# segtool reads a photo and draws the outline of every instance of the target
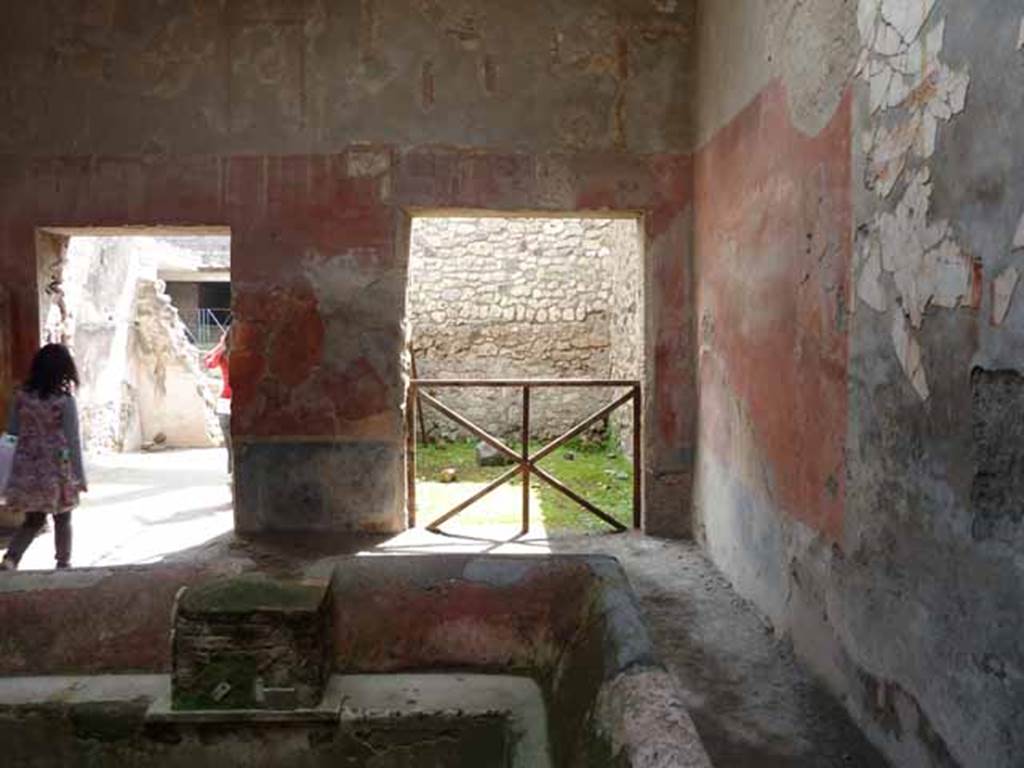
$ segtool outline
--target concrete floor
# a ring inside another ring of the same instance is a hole
[[[243,565],[309,573],[339,554],[375,555],[458,552],[528,553],[571,552],[610,554],[620,559],[635,589],[660,656],[679,679],[695,723],[715,764],[735,768],[873,768],[887,765],[832,698],[796,663],[786,643],[779,641],[754,609],[740,597],[694,544],[653,539],[636,534],[551,536],[537,523],[528,535],[520,536],[516,525],[464,525],[456,518],[438,535],[417,528],[393,537],[283,537],[244,541],[233,538],[231,500],[222,450],[112,456],[90,462],[90,493],[75,515],[75,566],[155,562],[162,559],[237,560]],[[53,563],[52,534],[42,534],[25,556],[22,568],[51,568]]]
[[[630,534],[554,542],[552,550],[598,552],[616,556],[621,561],[640,600],[645,619],[660,657],[681,682],[688,708],[714,764],[734,768],[873,768],[887,766],[885,759],[867,741],[836,701],[796,662],[787,644],[776,639],[770,627],[749,603],[740,597],[695,544],[671,542]]]
[[[233,530],[232,497],[226,470],[226,452],[222,449],[154,452],[89,457],[87,467],[90,491],[82,496],[82,504],[73,514],[73,537],[72,564],[77,567],[118,565],[155,562],[175,553],[195,547]],[[33,543],[23,557],[20,568],[24,570],[54,568],[53,533],[43,532]],[[0,545],[5,547],[9,537],[5,536]]]

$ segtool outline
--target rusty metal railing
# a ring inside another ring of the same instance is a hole
[[[618,409],[632,403],[633,411],[633,492],[632,507],[634,528],[641,528],[642,439],[642,396],[640,382],[632,380],[560,379],[414,379],[410,381],[406,406],[407,502],[410,527],[416,525],[416,411],[419,403],[428,405],[513,461],[515,465],[474,494],[450,509],[427,525],[428,530],[437,531],[440,526],[489,494],[518,476],[522,476],[522,533],[530,530],[530,480],[533,475],[561,493],[618,531],[625,531],[628,527],[538,466],[538,462],[593,425]],[[619,388],[628,386],[628,391],[534,452],[530,453],[530,402],[532,389],[549,387]],[[522,393],[521,450],[517,452],[502,441],[443,403],[425,390],[448,388],[520,388]]]

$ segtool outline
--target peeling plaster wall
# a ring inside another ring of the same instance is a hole
[[[541,151],[618,148],[646,152],[669,152],[689,147],[691,133],[689,47],[694,4],[680,0],[568,1],[554,6],[541,0],[512,4],[486,0],[238,0],[134,4],[100,0],[68,7],[62,2],[44,2],[8,10],[0,39],[4,52],[2,105],[11,118],[0,130],[0,152],[54,155],[91,153],[144,155],[261,152],[323,154],[355,142],[500,146]]]
[[[900,764],[1012,766],[1019,763],[1024,746],[1018,711],[1024,696],[1024,646],[1020,634],[1024,596],[1024,532],[1019,514],[1024,450],[1016,424],[1024,362],[1024,312],[1014,296],[1023,254],[1013,244],[1024,207],[1024,54],[1018,48],[1021,8],[999,2],[961,3],[948,1],[905,4],[861,4],[860,25],[864,46],[858,131],[863,185],[858,202],[858,295],[851,327],[849,474],[845,560],[837,564],[835,602],[848,606],[834,618],[835,633],[879,695],[874,704],[864,697],[863,713]],[[885,648],[869,638],[879,622],[891,627],[895,641]],[[889,76],[878,60],[892,62],[901,79],[882,88]],[[879,573],[865,597],[865,566]]]
[[[239,530],[398,530],[405,525],[403,490],[404,312],[409,211],[478,208],[506,211],[634,211],[644,218],[648,429],[645,498],[649,531],[688,535],[695,404],[692,350],[691,186],[693,3],[641,0],[518,4],[421,0],[251,0],[156,4],[40,2],[8,8],[0,32],[0,105],[9,118],[0,129],[0,275],[13,289],[15,363],[23,368],[37,342],[36,278],[29,257],[35,226],[222,225],[232,229],[232,276],[238,346],[233,357],[236,521]]]
[[[700,330],[698,458],[695,500],[700,538],[739,590],[754,600],[898,766],[1016,766],[1024,745],[1018,710],[1024,695],[1022,520],[1019,512],[1024,456],[1018,425],[1024,355],[1024,314],[1017,296],[1022,252],[1015,243],[1024,209],[1020,11],[995,2],[872,0],[809,3],[764,0],[754,3],[702,3],[699,13],[699,148],[695,156],[696,244]]]

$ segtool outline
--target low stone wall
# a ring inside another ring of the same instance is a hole
[[[350,557],[318,562],[315,571],[330,576],[333,623],[331,650],[335,675],[462,671],[526,675],[540,686],[547,708],[552,765],[568,767],[711,768],[673,678],[657,660],[633,593],[619,564],[612,557],[568,556],[449,556]],[[338,741],[339,711],[297,711],[284,732],[273,727],[280,713],[182,712],[183,720],[166,717],[167,685],[151,673],[167,670],[171,605],[178,584],[194,584],[202,577],[198,570],[159,566],[149,568],[84,570],[63,574],[10,573],[0,589],[0,620],[7,629],[0,673],[24,676],[0,687],[0,736],[18,766],[79,765],[87,754],[91,765],[258,765],[288,764],[302,751],[312,765],[333,765],[352,754],[344,744],[311,758],[310,748]],[[264,604],[263,596],[245,590],[239,599],[245,609]],[[119,686],[120,673],[143,674],[133,686]],[[303,733],[298,744],[288,734]],[[467,704],[453,697],[453,708]]]
[[[3,652],[0,656],[0,677],[28,676],[117,674],[126,671],[167,674],[171,668],[170,641],[172,610],[177,592],[184,586],[204,582],[234,571],[232,566],[169,565],[79,569],[59,573],[26,571],[7,574],[0,584],[0,626],[4,627]]]
[[[424,218],[413,222],[408,304],[417,374],[423,378],[608,378],[612,373],[613,327],[617,338],[639,332],[635,322],[615,316],[619,311],[639,315],[641,304],[632,300],[634,283],[615,285],[617,276],[640,271],[636,220],[493,218],[461,219]],[[540,439],[556,436],[606,403],[612,393],[598,390],[561,389],[536,392],[531,407],[531,428]],[[506,437],[518,436],[521,427],[520,394],[514,390],[476,389],[438,392],[442,400],[485,428]],[[428,432],[433,437],[455,438],[466,435],[456,425],[428,410],[425,414]],[[626,371],[640,359],[617,352],[617,376],[636,377]]]

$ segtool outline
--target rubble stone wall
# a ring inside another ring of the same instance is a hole
[[[644,349],[643,345],[644,321],[643,272],[640,256],[639,230],[634,222],[617,222],[609,233],[609,246],[613,254],[634,254],[632,258],[613,258],[610,263],[609,322],[609,364],[611,378],[643,381],[644,375]],[[611,423],[621,446],[628,455],[632,456],[633,410],[627,407],[618,410],[612,415]]]
[[[639,245],[636,221],[631,219],[425,218],[414,221],[408,307],[417,372],[421,378],[610,378],[615,354],[617,376],[635,377],[640,351],[612,350],[639,326],[634,317],[640,305],[628,297],[636,292],[639,273]],[[556,436],[601,407],[613,394],[610,389],[552,388],[536,390],[531,399],[531,430],[540,438]],[[517,389],[440,389],[437,396],[479,425],[504,436],[518,435],[521,428],[521,391]],[[465,431],[430,408],[425,410],[428,435],[449,438],[466,437]],[[631,276],[631,283],[615,286],[616,277]]]

